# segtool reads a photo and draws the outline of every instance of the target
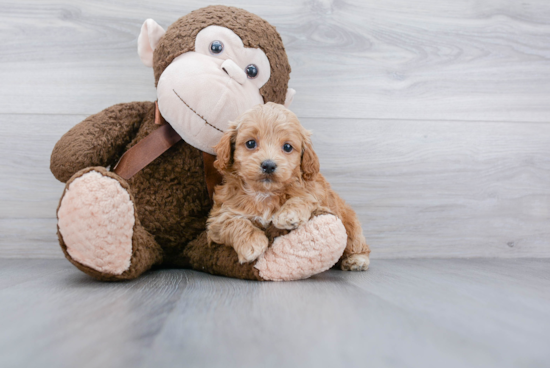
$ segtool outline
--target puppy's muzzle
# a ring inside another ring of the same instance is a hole
[[[262,172],[266,174],[271,174],[276,170],[277,166],[277,164],[271,160],[266,160],[261,163]]]

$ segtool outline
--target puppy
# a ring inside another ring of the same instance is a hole
[[[214,205],[207,223],[207,232],[209,241],[232,246],[235,250],[241,263],[253,261],[266,251],[269,243],[264,231],[272,224],[279,229],[292,230],[307,222],[315,210],[327,211],[336,215],[342,220],[348,236],[345,251],[338,264],[341,269],[359,271],[368,269],[370,252],[355,212],[331,188],[329,184],[319,172],[320,165],[310,139],[311,133],[302,127],[296,115],[281,105],[268,103],[257,106],[246,112],[230,125],[215,148],[218,155],[214,165],[224,176],[223,184],[215,188]]]

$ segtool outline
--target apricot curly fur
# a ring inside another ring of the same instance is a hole
[[[344,260],[353,255],[362,254],[367,260],[370,252],[355,212],[333,189],[320,172],[320,164],[310,139],[310,133],[300,123],[296,115],[282,105],[270,103],[252,108],[230,124],[228,129],[216,147],[217,157],[215,165],[224,175],[224,183],[216,187],[214,198],[214,205],[208,220],[207,233],[210,242],[223,243],[233,247],[242,263],[253,261],[265,252],[266,236],[262,234],[268,226],[274,226],[280,229],[293,230],[306,223],[314,212],[325,211],[334,214],[341,219],[347,234],[347,244],[343,256]],[[275,171],[266,173],[262,168],[263,164],[268,161],[275,165]],[[291,151],[286,151],[282,148],[287,144],[291,146]]]

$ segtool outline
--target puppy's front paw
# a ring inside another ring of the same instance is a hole
[[[369,258],[367,254],[353,254],[349,255],[345,255],[341,262],[341,269],[345,271],[365,271],[368,269],[370,262]]]
[[[240,244],[233,246],[238,256],[240,264],[254,261],[262,254],[267,250],[269,244],[268,239],[262,232],[258,231],[253,233],[249,238],[245,240]]]
[[[309,214],[305,211],[299,211],[295,209],[283,207],[278,213],[273,216],[272,222],[275,227],[282,229],[292,230],[297,228],[308,221],[311,214]]]

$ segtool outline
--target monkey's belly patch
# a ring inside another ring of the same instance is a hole
[[[59,230],[67,247],[67,251],[74,260],[98,271],[117,275],[121,274],[130,267],[130,261],[132,254],[132,244],[133,228],[135,221],[133,204],[128,193],[117,180],[102,175],[95,171],[91,171],[72,181],[64,195],[58,213],[58,222]]]
[[[340,219],[333,215],[326,214],[315,217],[299,228],[286,235],[276,238],[273,244],[264,254],[260,256],[255,266],[263,279],[277,281],[303,279],[327,270],[335,264],[342,255],[346,246],[347,236],[345,228]]]

